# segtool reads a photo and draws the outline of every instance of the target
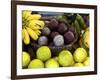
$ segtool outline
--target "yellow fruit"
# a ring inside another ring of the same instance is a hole
[[[87,57],[85,61],[82,63],[86,66],[89,66],[90,64],[90,57]]]
[[[85,49],[83,48],[77,48],[74,53],[73,56],[75,61],[78,62],[84,62],[85,61],[88,54],[87,53]]]
[[[28,27],[26,28],[29,34],[32,39],[37,40],[38,39],[38,35],[30,28]]]
[[[81,63],[75,63],[74,66],[77,67],[82,67],[85,66]]]
[[[22,54],[22,66],[23,68],[28,66],[28,65],[30,61],[30,56],[27,52],[23,51]]]
[[[22,17],[26,19],[27,18],[31,15],[31,11],[25,10],[23,11],[22,12]]]
[[[35,30],[35,33],[38,35],[42,34],[41,33],[41,31],[37,30]]]
[[[31,20],[37,20],[41,18],[41,15],[39,14],[32,14],[26,19]]]
[[[30,38],[28,33],[26,29],[23,29],[23,34],[22,35],[24,39],[23,39],[25,44],[28,45],[30,42]]]

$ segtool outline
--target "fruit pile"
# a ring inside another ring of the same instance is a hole
[[[22,68],[26,69],[27,68],[54,68],[61,67],[78,66],[89,66],[90,63],[89,52],[90,42],[89,37],[90,39],[89,32],[89,15],[85,14],[79,14],[63,13],[59,15],[53,15],[49,16],[39,12],[36,12],[25,10],[22,13],[22,50],[23,48],[22,55]],[[53,14],[55,14],[54,12]]]

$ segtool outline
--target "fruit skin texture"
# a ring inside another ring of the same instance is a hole
[[[63,46],[64,44],[64,39],[62,35],[58,35],[54,37],[53,41],[56,47],[57,46]]]
[[[28,66],[29,69],[34,68],[44,68],[44,64],[41,60],[37,59],[33,59],[35,60],[32,60]]]
[[[77,67],[83,67],[84,66],[83,63],[75,63],[74,66]]]
[[[50,59],[45,62],[45,67],[48,68],[58,68],[59,67],[59,63],[54,59]]]
[[[64,50],[60,52],[58,57],[58,61],[61,66],[65,67],[70,66],[74,64],[73,56],[72,56],[71,52],[68,51],[68,50]]]
[[[22,66],[23,68],[28,66],[28,65],[30,61],[30,56],[27,52],[23,51],[22,54]]]
[[[26,29],[22,29],[22,35],[24,43],[27,45],[30,43],[30,38],[28,33]]]
[[[87,57],[85,61],[82,63],[86,66],[89,66],[90,64],[90,57]]]
[[[84,44],[86,47],[87,48],[91,47],[90,46],[90,33],[89,28],[87,28],[83,35],[82,39]]]
[[[45,61],[51,58],[51,53],[50,49],[46,46],[43,46],[39,48],[38,49],[36,53],[37,58],[43,61]]]
[[[88,54],[87,53],[85,49],[83,48],[77,48],[74,53],[73,56],[75,61],[78,62],[84,62],[85,61]]]

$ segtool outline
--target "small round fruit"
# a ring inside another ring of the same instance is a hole
[[[59,63],[54,59],[50,59],[45,62],[45,67],[48,68],[58,68],[59,67]]]
[[[30,56],[27,52],[23,51],[22,54],[22,66],[23,68],[28,66],[28,65],[30,61]]]
[[[73,56],[75,61],[78,62],[84,62],[85,61],[88,54],[87,53],[85,49],[83,48],[77,48],[74,53]]]
[[[84,66],[83,63],[75,63],[74,66],[77,67],[83,67]]]
[[[85,61],[82,63],[86,66],[89,66],[90,64],[90,57],[87,57]]]
[[[50,36],[52,39],[56,36],[60,34],[59,33],[54,31],[53,31]]]
[[[37,59],[33,59],[35,60],[32,60],[28,66],[29,69],[34,68],[44,68],[44,64],[41,60]]]
[[[58,35],[54,37],[53,41],[55,46],[63,46],[64,44],[64,39],[62,35]]]
[[[38,40],[38,44],[41,45],[47,45],[48,44],[48,40],[46,36],[41,36]]]
[[[51,58],[51,49],[50,51],[49,47],[45,46],[43,46],[39,48],[38,49],[36,53],[37,58],[43,61],[45,61]]]
[[[58,60],[58,56],[52,58],[55,59],[57,62]]]
[[[65,42],[68,44],[72,42],[75,38],[73,32],[69,31],[64,34]]]
[[[64,50],[60,52],[58,57],[58,61],[60,65],[65,67],[73,65],[74,63],[73,57],[70,51],[66,50]]]
[[[49,28],[47,27],[46,27],[42,29],[42,33],[44,36],[48,36],[50,33],[51,32]]]

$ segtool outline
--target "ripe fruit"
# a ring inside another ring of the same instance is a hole
[[[48,43],[48,38],[45,36],[41,36],[38,40],[38,44],[41,45],[47,45]]]
[[[22,66],[23,68],[28,66],[28,65],[30,61],[30,56],[27,52],[23,51],[22,54]]]
[[[42,29],[42,33],[44,36],[48,36],[50,33],[51,32],[49,28],[47,27],[46,27]]]
[[[32,60],[28,66],[29,69],[34,68],[44,68],[44,64],[41,60],[37,59],[33,59],[35,60]]]
[[[87,57],[85,61],[82,63],[86,66],[89,66],[90,64],[90,57]]]
[[[81,63],[75,63],[74,66],[79,67],[85,66]]]
[[[84,62],[86,60],[87,54],[86,50],[83,48],[77,48],[74,53],[73,56],[75,61],[78,62]]]
[[[50,59],[45,62],[45,67],[48,68],[58,68],[59,66],[58,62],[54,59]]]
[[[43,61],[45,61],[51,58],[51,53],[50,49],[46,46],[43,46],[39,48],[38,49],[36,53],[37,58]]]
[[[64,50],[60,52],[58,57],[58,61],[61,66],[65,66],[64,67],[73,65],[74,63],[73,57],[70,51],[66,50]]]
[[[62,35],[58,35],[54,37],[53,41],[56,47],[57,46],[63,46],[64,44],[64,39]]]

